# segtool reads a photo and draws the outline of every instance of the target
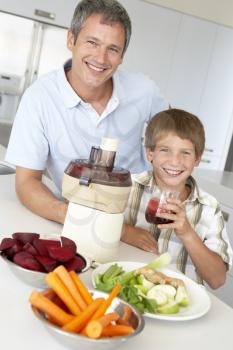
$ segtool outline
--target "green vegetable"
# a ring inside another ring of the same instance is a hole
[[[174,301],[170,301],[164,305],[158,307],[156,311],[161,314],[174,314],[179,312],[179,304],[176,302]]]
[[[170,285],[166,284],[163,285],[159,284],[161,285],[156,285],[152,288],[150,290],[148,293],[148,296],[154,292],[155,291],[159,291],[165,294],[170,299],[174,299],[175,296],[177,292],[176,288]]]
[[[178,286],[177,291],[175,298],[175,301],[181,306],[187,307],[189,304],[189,298],[185,287],[183,286]]]
[[[102,276],[102,282],[104,283],[111,279],[112,279],[117,276],[121,274],[123,269],[119,265],[115,264],[114,264],[110,266],[105,272]]]
[[[161,255],[157,258],[145,266],[143,267],[152,268],[150,269],[155,269],[163,267],[169,265],[171,261],[171,257],[169,253],[167,252]]]
[[[168,296],[166,294],[159,290],[154,289],[154,287],[147,293],[147,297],[151,299],[156,301],[157,305],[159,306],[167,304],[168,300]]]

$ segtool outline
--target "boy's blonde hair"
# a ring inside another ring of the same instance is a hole
[[[192,142],[195,148],[195,153],[197,158],[201,157],[204,150],[205,144],[205,134],[203,125],[198,117],[190,113],[180,109],[170,109],[157,113],[150,121],[146,129],[145,136],[145,147],[153,151],[155,147],[158,140],[166,134],[171,133],[175,134],[182,139],[187,139]]]

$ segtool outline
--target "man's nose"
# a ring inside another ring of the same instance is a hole
[[[105,64],[107,59],[107,48],[99,46],[99,47],[96,53],[96,58],[97,62],[101,64]]]

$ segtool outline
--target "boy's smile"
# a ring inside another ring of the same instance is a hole
[[[153,152],[146,150],[148,160],[152,161],[154,175],[156,182],[161,189],[170,189],[175,190],[180,192],[184,191],[187,178],[192,174],[193,168],[199,164],[200,159],[196,157],[195,148],[193,144],[190,140],[186,139],[182,139],[174,133],[168,133],[158,139]]]

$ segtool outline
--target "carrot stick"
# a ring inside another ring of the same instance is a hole
[[[91,321],[95,320],[103,316],[110,305],[111,305],[112,301],[117,295],[118,294],[121,287],[120,283],[119,285],[118,283],[114,288],[109,295],[107,299],[106,298],[100,307],[99,307],[93,315],[90,320]],[[86,326],[81,332],[82,335],[86,335]]]
[[[72,314],[77,316],[81,313],[81,309],[80,308],[76,303],[72,296],[63,283],[58,276],[58,275],[53,272],[51,272],[47,274],[45,279],[47,283],[55,292],[68,308]]]
[[[60,308],[50,300],[43,295],[43,294],[36,291],[32,291],[31,296],[30,294],[29,302],[34,306],[40,310],[46,313],[57,325],[62,326],[68,322],[70,322],[74,317],[74,316],[67,313],[63,310]]]
[[[130,325],[130,319],[132,318],[133,314],[132,310],[128,305],[124,305],[124,311],[122,317],[117,320],[116,323],[120,325]]]
[[[72,279],[79,291],[83,299],[86,303],[87,305],[91,304],[93,300],[92,296],[89,292],[87,288],[85,286],[82,281],[79,277],[74,271],[70,271],[69,273]]]
[[[124,325],[116,325],[108,324],[103,330],[101,337],[109,337],[125,335],[129,334],[133,332],[134,332],[134,328],[130,326]]]
[[[121,285],[119,284],[117,284],[113,289],[111,292],[108,297],[103,303],[97,310],[92,317],[91,320],[95,320],[103,316],[108,308],[111,304],[113,299],[116,297],[119,292],[121,288]]]
[[[74,332],[78,332],[83,328],[84,328],[91,317],[103,302],[104,300],[104,298],[97,298],[89,305],[88,305],[84,311],[82,311],[80,315],[75,317],[71,322],[69,322],[62,327],[62,329],[67,331]]]
[[[112,312],[110,313],[109,313],[96,320],[91,321],[87,324],[86,331],[87,336],[91,338],[96,339],[100,337],[103,331],[103,329],[113,321],[117,321],[119,317],[119,316],[116,312]]]
[[[54,291],[50,288],[46,289],[45,290],[41,292],[41,294],[48,298],[50,298],[54,296],[55,295]]]
[[[57,274],[68,290],[72,296],[76,303],[81,308],[79,309],[84,310],[85,309],[87,305],[85,301],[83,299],[81,295],[69,273],[63,265],[61,265],[52,271]]]

